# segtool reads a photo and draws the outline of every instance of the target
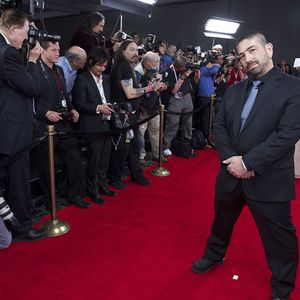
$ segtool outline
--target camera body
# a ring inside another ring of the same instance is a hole
[[[186,70],[188,70],[195,71],[200,69],[200,64],[197,64],[189,62],[185,65]]]
[[[30,25],[28,33],[28,38],[27,42],[30,46],[32,49],[35,45],[37,40],[38,41],[49,41],[54,42],[52,43],[58,42],[61,40],[61,36],[57,35],[48,34],[40,31],[35,28],[34,26]]]
[[[119,42],[122,42],[127,39],[132,39],[132,37],[126,33],[122,31],[119,31],[117,35],[117,37],[116,37]]]
[[[112,115],[112,121],[114,128],[118,129],[122,129],[128,126],[129,126],[129,117],[128,117],[132,112],[133,114],[133,109],[131,103],[123,102],[119,102],[121,103],[115,103],[111,104],[112,109],[115,111]]]
[[[133,111],[131,103],[127,102],[123,102],[117,103],[116,102],[112,104],[112,107],[116,114],[117,113],[126,113],[128,114],[133,112]]]
[[[57,107],[56,111],[62,115],[60,115],[64,120],[68,120],[70,121],[72,117],[71,114],[71,112],[65,107],[60,106],[62,107]]]

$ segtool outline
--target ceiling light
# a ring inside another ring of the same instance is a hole
[[[211,19],[208,19],[205,25],[205,30],[209,31],[222,33],[229,34],[235,34],[240,25],[240,23],[236,21],[233,21],[225,19],[213,18],[209,18]]]
[[[155,4],[157,0],[136,0],[150,5],[154,5]]]
[[[207,31],[203,32],[206,37],[222,38],[227,39],[235,39],[235,37],[231,35],[227,34],[225,34],[214,32],[205,32]]]

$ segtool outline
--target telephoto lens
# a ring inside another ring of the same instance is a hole
[[[8,228],[9,230],[16,229],[20,228],[21,226],[19,222],[15,217],[13,213],[10,208],[6,202],[3,197],[0,196],[0,217],[1,217]]]

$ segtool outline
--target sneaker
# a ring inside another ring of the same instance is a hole
[[[214,267],[224,263],[224,258],[220,260],[216,261],[210,259],[205,257],[202,257],[194,262],[192,265],[192,271],[196,273],[204,273],[208,272]]]
[[[171,156],[172,154],[171,150],[170,149],[166,149],[163,151],[163,155],[166,156]]]

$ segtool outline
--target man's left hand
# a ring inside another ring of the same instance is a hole
[[[79,113],[74,109],[72,109],[71,112],[72,120],[74,123],[78,122],[79,118]]]
[[[247,171],[244,167],[242,161],[242,156],[233,156],[223,161],[223,163],[227,165],[227,169],[229,173],[233,176],[237,178],[243,178],[244,175],[246,175]]]

